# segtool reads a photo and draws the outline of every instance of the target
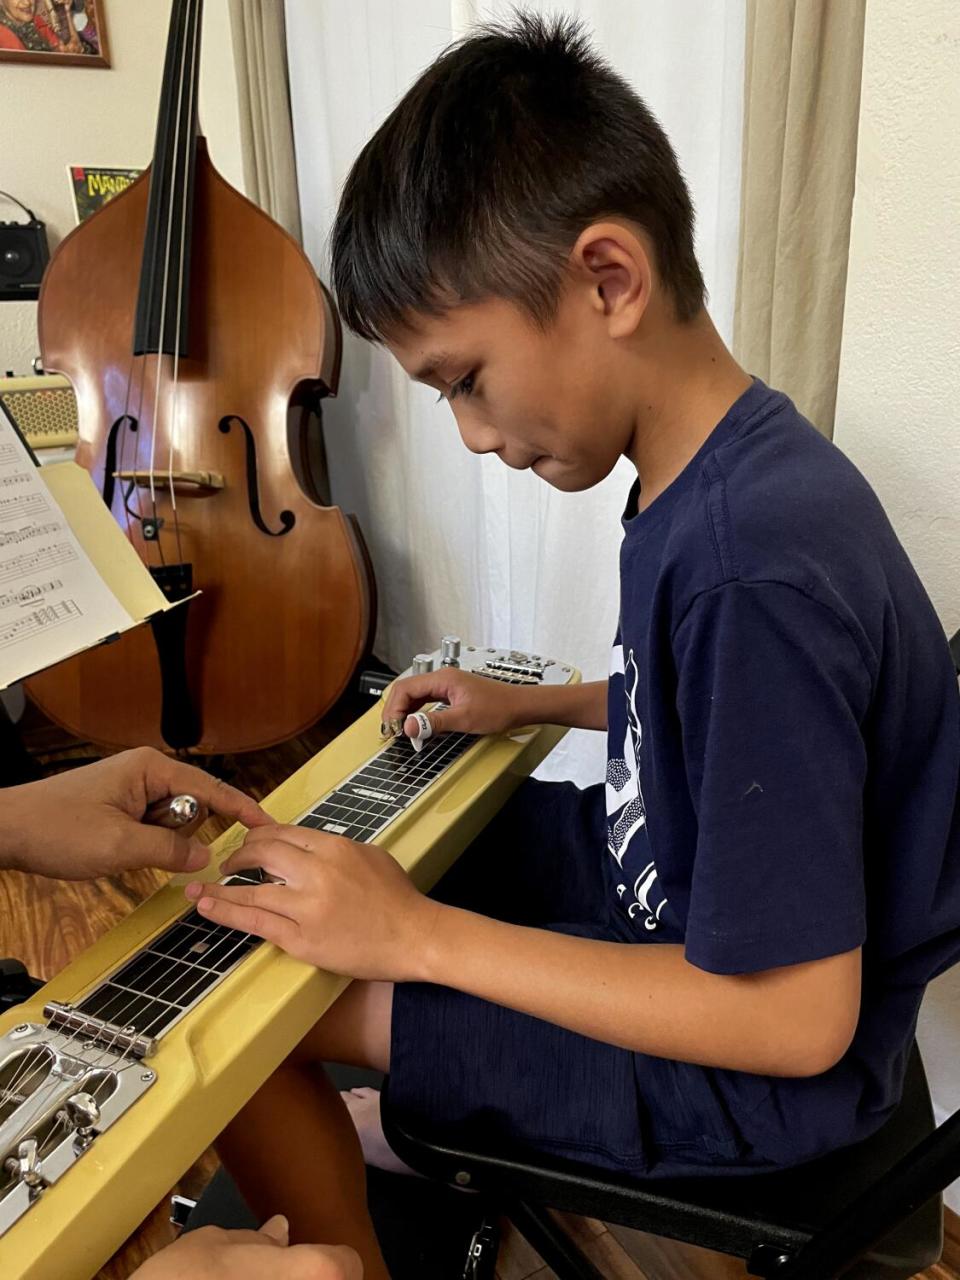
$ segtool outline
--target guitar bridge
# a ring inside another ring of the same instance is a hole
[[[94,1042],[114,1051],[119,1055],[133,1057],[140,1060],[151,1055],[157,1046],[155,1038],[138,1032],[134,1026],[121,1027],[92,1015],[79,1011],[71,1005],[52,1001],[44,1006],[44,1015],[48,1020],[48,1026],[54,1031],[65,1031],[82,1036],[89,1042]]]

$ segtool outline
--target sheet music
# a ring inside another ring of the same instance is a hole
[[[134,620],[106,586],[41,479],[40,471],[0,405],[0,688],[29,676],[134,624]]]

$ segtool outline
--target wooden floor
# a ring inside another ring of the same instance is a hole
[[[58,883],[11,873],[0,877],[0,955],[22,958],[32,973],[48,979],[162,883],[159,873],[138,871],[87,884]],[[591,1220],[557,1215],[604,1276],[613,1280],[735,1280],[748,1274],[739,1261]],[[222,775],[260,799],[272,790],[365,709],[358,701],[347,699],[310,732],[277,748],[225,760]],[[165,1199],[100,1273],[97,1280],[125,1280],[143,1260],[174,1237]],[[93,748],[70,740],[31,711],[24,725],[24,738],[32,754],[47,772],[73,766],[97,754]],[[500,1280],[548,1280],[555,1275],[513,1229],[506,1225],[497,1273]],[[195,1199],[216,1169],[216,1157],[209,1151],[181,1180],[176,1189]],[[924,1274],[924,1280],[960,1280],[958,1272],[941,1265]],[[211,839],[226,825],[213,818],[201,834]],[[953,1256],[960,1256],[960,1241],[956,1241]]]

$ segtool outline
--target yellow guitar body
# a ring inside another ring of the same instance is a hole
[[[6,1280],[89,1280],[344,990],[348,980],[315,969],[263,943],[158,1041],[154,1052],[130,1070],[156,1074],[148,1089],[0,1236],[0,1275]],[[422,890],[429,889],[566,731],[542,725],[510,736],[479,739],[375,840],[394,855]],[[32,999],[0,1018],[0,1036],[28,1023],[44,1023],[44,1008],[50,1000],[72,1004],[184,912],[186,905],[179,885],[171,882],[63,971]],[[264,808],[280,822],[292,822],[383,748],[379,733],[382,703],[378,703],[265,799]],[[243,841],[244,829],[235,825],[212,845],[211,867],[203,878],[216,879],[221,861]],[[574,670],[562,667],[566,681],[580,679]]]

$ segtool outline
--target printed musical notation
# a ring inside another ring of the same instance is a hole
[[[38,517],[46,515],[50,509],[50,503],[43,495],[31,492],[27,492],[13,497],[0,497],[0,522],[21,518]]]
[[[19,579],[25,574],[52,568],[78,559],[76,551],[68,542],[61,542],[36,551],[19,554],[6,559],[0,556],[0,585]],[[60,533],[64,530],[62,525],[58,527]]]
[[[14,530],[5,531],[0,528],[0,548],[10,545],[45,537],[50,534],[62,532],[63,528],[62,520],[38,525],[26,525]]]
[[[68,621],[81,617],[81,611],[74,600],[64,600],[55,605],[32,610],[12,622],[0,625],[0,650],[14,644],[29,639],[45,629],[50,629]]]
[[[13,606],[34,604],[45,595],[60,590],[63,586],[63,579],[52,579],[46,582],[26,584],[15,591],[0,594],[0,611]]]
[[[90,647],[114,632],[125,630],[134,622],[103,581],[43,480],[34,460],[0,405],[0,689]]]

